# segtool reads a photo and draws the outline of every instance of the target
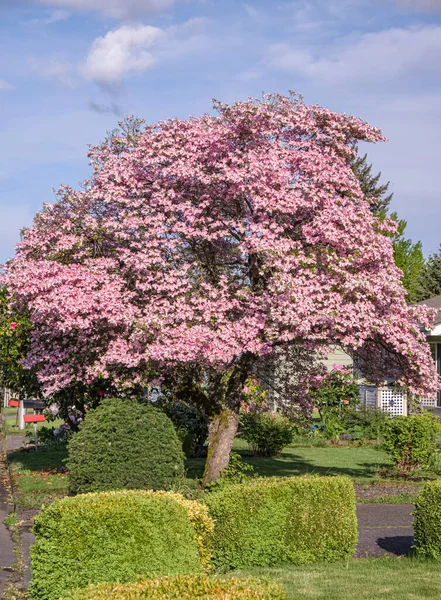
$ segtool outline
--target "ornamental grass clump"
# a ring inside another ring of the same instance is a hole
[[[206,501],[215,524],[213,547],[213,561],[217,569],[223,572],[233,569],[270,566],[284,563],[305,564],[323,561],[334,561],[347,559],[354,554],[357,542],[357,526],[354,489],[351,481],[345,477],[293,477],[262,479],[227,487],[208,496]]]
[[[171,421],[162,411],[133,400],[112,398],[103,400],[99,407],[87,413],[85,420],[78,433],[74,434],[69,444],[69,454],[67,463],[71,491],[75,493],[121,489],[161,489],[168,488],[184,474],[184,457],[181,444]]]
[[[212,578],[200,576],[188,576],[166,577],[156,580],[139,582],[135,584],[120,584],[91,586],[83,590],[79,590],[64,597],[64,600],[189,600],[283,600],[287,597],[282,589],[274,583],[247,578],[239,579],[235,578],[227,579]]]
[[[67,593],[92,583],[134,582],[138,580],[170,575],[201,573],[209,567],[213,526],[206,507],[170,492],[128,491],[94,493],[58,500],[43,508],[35,520],[36,543],[31,550],[32,567],[31,596],[34,600],[57,600]]]

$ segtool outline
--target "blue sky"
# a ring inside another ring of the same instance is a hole
[[[251,0],[244,2],[237,0],[0,0],[0,262],[13,255],[21,226],[29,225],[43,202],[53,200],[53,189],[62,184],[74,185],[88,177],[87,144],[99,142],[123,115],[135,115],[152,122],[172,116],[183,118],[211,110],[211,97],[228,103],[266,92],[286,93],[290,88],[303,95],[307,103],[317,103],[335,110],[355,114],[380,127],[390,142],[365,148],[376,169],[390,182],[394,197],[392,208],[408,221],[407,234],[414,240],[422,240],[425,253],[435,252],[441,241],[441,193],[439,184],[441,165],[441,0]]]

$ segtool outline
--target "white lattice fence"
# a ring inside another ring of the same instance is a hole
[[[421,407],[429,409],[438,407],[437,406],[437,402],[436,398],[423,398],[421,401]]]
[[[386,388],[379,390],[379,399],[380,407],[382,411],[391,415],[392,416],[407,415],[407,398],[404,392],[393,389]]]

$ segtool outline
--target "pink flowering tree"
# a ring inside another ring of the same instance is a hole
[[[89,151],[94,172],[81,191],[62,187],[57,203],[45,205],[19,243],[15,257],[7,267],[5,280],[17,304],[30,307],[33,334],[25,366],[36,369],[46,395],[97,377],[128,385],[144,386],[163,369],[189,369],[202,375],[203,396],[210,402],[209,454],[204,482],[212,481],[226,465],[237,427],[243,388],[263,356],[271,357],[279,347],[300,344],[310,352],[337,343],[354,356],[368,357],[373,381],[392,374],[413,393],[431,394],[439,386],[429,349],[419,325],[428,325],[431,315],[426,308],[407,306],[390,240],[383,235],[396,227],[388,218],[381,223],[372,213],[350,166],[357,142],[384,140],[379,130],[354,117],[301,103],[297,98],[274,95],[229,105],[215,103],[216,114],[182,120],[172,119],[142,128],[137,122]]]

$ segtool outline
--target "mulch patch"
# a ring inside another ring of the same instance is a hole
[[[357,499],[372,499],[381,498],[385,496],[397,496],[401,494],[417,494],[419,491],[421,486],[407,484],[385,483],[373,483],[371,484],[354,484]]]

